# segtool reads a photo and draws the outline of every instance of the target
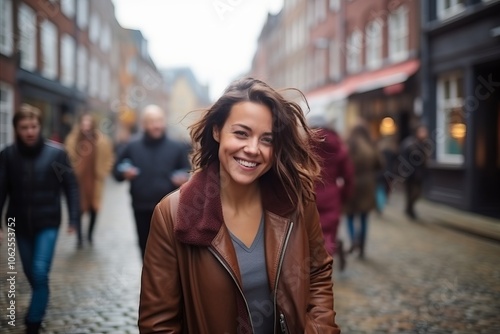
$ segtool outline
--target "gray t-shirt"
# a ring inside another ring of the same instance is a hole
[[[249,248],[235,236],[232,233],[231,236],[236,253],[242,278],[243,291],[249,307],[255,334],[266,334],[274,332],[274,309],[267,274],[265,254],[264,229],[264,220],[262,216],[257,235]]]

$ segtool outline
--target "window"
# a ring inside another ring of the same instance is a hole
[[[402,6],[389,15],[389,57],[393,62],[397,62],[402,61],[407,59],[409,54],[408,49],[409,26],[408,21],[408,9],[404,6]]]
[[[348,37],[346,46],[347,50],[346,57],[346,65],[348,73],[355,73],[361,71],[361,65],[362,43],[362,36],[360,31],[356,30]]]
[[[61,71],[62,69],[61,78],[61,83],[69,87],[73,86],[75,82],[75,42],[73,38],[65,33],[61,40]]]
[[[102,30],[100,36],[100,47],[103,52],[108,52],[111,46],[111,31],[109,25],[105,24],[102,25]]]
[[[61,0],[61,9],[62,11],[67,17],[72,18],[75,16],[75,10],[76,12],[75,4],[75,0]]]
[[[329,63],[329,68],[330,78],[336,81],[340,79],[340,52],[339,43],[334,40],[330,40],[329,52],[330,56]]]
[[[100,96],[101,100],[106,101],[109,99],[110,95],[110,72],[108,67],[106,66],[102,66],[100,70],[101,77],[100,80],[101,84],[100,91]]]
[[[382,19],[378,19],[371,22],[367,25],[366,32],[366,66],[370,69],[375,69],[381,66],[382,62],[382,25],[383,27]]]
[[[36,16],[34,10],[28,6],[23,3],[21,3],[19,7],[18,15],[19,37],[19,47],[21,55],[20,66],[24,69],[31,71],[35,70],[36,66],[36,34],[37,30],[36,23]]]
[[[329,6],[331,11],[338,12],[340,9],[341,4],[341,0],[330,0],[329,2]]]
[[[57,76],[58,56],[57,41],[57,29],[55,25],[51,22],[47,20],[44,20],[41,26],[41,36],[42,58],[42,75],[50,79],[55,79]]]
[[[315,24],[321,23],[325,18],[326,20],[326,1],[324,0],[315,0]]]
[[[76,16],[77,23],[80,29],[84,29],[88,26],[89,14],[89,7],[88,0],[79,0],[75,3],[77,3],[77,7]]]
[[[443,20],[456,15],[465,10],[464,2],[466,2],[463,0],[437,0],[436,4],[437,6],[437,14],[439,19]]]
[[[437,146],[437,158],[439,162],[460,164],[464,161],[463,152],[463,143],[466,133],[466,127],[463,106],[464,101],[463,84],[463,75],[459,72],[441,76],[438,81],[437,90],[437,127],[438,131]]]
[[[88,83],[88,54],[86,49],[83,45],[79,45],[78,47],[77,58],[77,87],[81,92],[86,91]]]
[[[13,138],[12,133],[12,125],[11,120],[12,120],[14,104],[13,95],[13,90],[11,86],[5,83],[0,82],[0,151],[12,142]]]
[[[100,24],[99,18],[96,14],[92,14],[90,18],[89,33],[89,38],[92,43],[97,44],[99,40],[99,36]]]
[[[98,61],[95,57],[91,57],[90,60],[89,68],[90,72],[89,83],[89,92],[90,96],[94,97],[98,97],[99,87],[100,76],[99,73],[99,65]]]
[[[13,48],[13,38],[12,15],[12,0],[0,0],[0,53],[7,55],[11,55]]]

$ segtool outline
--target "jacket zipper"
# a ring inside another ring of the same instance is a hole
[[[276,323],[277,311],[277,291],[279,279],[281,272],[284,256],[294,224],[292,220],[289,225],[288,229],[283,247],[280,256],[277,274],[276,277],[275,285],[274,290],[274,316],[275,320],[274,323]],[[284,315],[281,311],[280,314],[280,320],[279,318],[281,332],[284,333],[288,333],[288,331]]]
[[[232,271],[226,263],[213,248],[208,247],[209,250],[216,258],[222,265],[230,275],[238,289],[245,303],[245,304],[249,318],[252,331],[252,333],[254,332],[254,328],[253,324],[249,307],[247,301],[241,288],[237,281],[237,280],[235,276]]]

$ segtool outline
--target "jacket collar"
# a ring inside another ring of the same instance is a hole
[[[180,195],[177,218],[174,229],[176,238],[183,243],[202,246],[209,246],[219,231],[224,221],[220,196],[220,183],[219,162],[214,162],[206,168],[194,174],[188,183],[184,184],[180,190]],[[289,199],[284,188],[273,171],[271,170],[261,177],[260,181],[263,207],[265,211],[268,211],[276,215],[284,217],[292,213],[295,209],[294,202],[296,202],[296,198]]]

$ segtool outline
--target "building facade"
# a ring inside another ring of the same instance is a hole
[[[120,79],[121,73],[127,70],[122,54],[123,38],[134,39],[117,22],[114,12],[114,6],[111,0],[0,0],[0,148],[14,141],[11,120],[15,109],[22,103],[29,103],[39,108],[43,114],[43,123],[42,132],[45,137],[62,142],[75,122],[79,112],[88,111],[97,116],[101,130],[113,136],[115,135],[123,101],[129,101],[123,96],[129,94]],[[154,97],[150,102],[164,98],[163,84],[158,83],[149,95]],[[157,82],[161,82],[161,78],[153,63],[152,67]],[[147,46],[142,52],[147,55]]]
[[[200,118],[202,109],[208,107],[211,102],[209,96],[209,87],[200,83],[195,76],[192,70],[186,67],[168,68],[161,71],[168,94],[167,112],[168,128],[169,135],[174,138],[182,141],[189,142],[190,137],[187,127]]]
[[[425,118],[430,127],[432,143],[432,158],[426,192],[428,198],[463,209],[498,217],[500,213],[500,124],[500,1],[494,0],[443,1],[438,0],[434,2],[422,1],[422,78],[421,85]]]

